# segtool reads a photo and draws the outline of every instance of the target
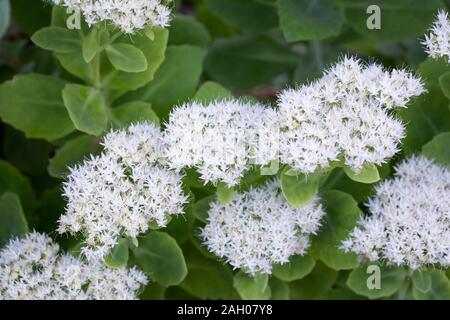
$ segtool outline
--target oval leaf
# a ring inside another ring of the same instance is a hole
[[[107,55],[109,60],[114,67],[118,70],[132,73],[136,73],[146,71],[148,66],[146,57],[142,51],[134,46],[129,44],[122,43],[118,43],[108,46],[106,49]]]
[[[50,26],[42,29],[38,31],[32,36],[31,40],[37,45],[42,48],[53,51],[57,53],[70,53],[75,52],[80,49],[81,45],[81,41],[79,35],[77,31],[67,29],[62,27]]]
[[[271,290],[268,284],[268,276],[266,275],[258,274],[253,277],[247,275],[240,270],[234,277],[234,286],[239,294],[243,300],[265,300],[270,299],[271,295]]]
[[[295,206],[300,206],[305,204],[309,202],[317,193],[319,188],[321,175],[319,174],[314,174],[304,175],[300,173],[296,176],[286,174],[286,169],[281,175],[280,183],[283,194],[290,205]]]
[[[129,256],[128,245],[128,240],[126,239],[121,238],[116,245],[111,251],[105,258],[105,263],[108,267],[115,268],[121,268],[126,267],[128,260]]]
[[[310,273],[313,269],[315,265],[315,260],[309,255],[302,256],[296,255],[290,258],[288,263],[281,265],[273,265],[273,272],[274,276],[283,281],[287,281],[288,282],[301,279]]]
[[[344,171],[349,178],[354,181],[362,183],[369,184],[377,182],[380,180],[380,176],[377,167],[373,164],[368,164],[358,173],[353,172],[352,169],[346,166],[344,167]]]

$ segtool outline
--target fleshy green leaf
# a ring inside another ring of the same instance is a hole
[[[439,77],[439,84],[442,91],[447,98],[450,99],[450,72],[446,72]]]
[[[232,98],[232,95],[230,91],[226,89],[221,85],[215,82],[209,81],[211,82],[205,82],[198,90],[193,99],[199,102],[206,104],[218,100]]]
[[[271,294],[271,299],[274,300],[289,300],[290,296],[290,290],[289,285],[285,282],[281,281],[274,277],[270,277],[269,283],[271,290],[272,296]]]
[[[64,105],[61,93],[64,85],[61,81],[49,76],[34,74],[16,76],[13,80],[4,83],[0,85],[0,116],[3,121],[24,132],[28,138],[41,138],[49,141],[63,137],[73,131],[75,128]]]
[[[286,39],[290,42],[309,40],[316,40],[328,38],[339,34],[344,21],[344,13],[342,8],[338,7],[333,0],[318,0],[314,1],[302,0],[278,0],[277,3],[281,28]]]
[[[217,186],[217,198],[219,202],[223,204],[227,204],[232,198],[234,194],[234,188],[232,188],[228,187],[226,183],[222,182],[219,182]]]
[[[208,216],[208,212],[210,208],[210,203],[216,199],[216,195],[212,195],[203,198],[193,204],[192,209],[192,211],[196,218],[205,223],[207,223]]]
[[[101,92],[95,88],[74,84],[68,84],[63,90],[63,97],[64,103],[75,126],[79,130],[92,135],[97,136],[104,132],[107,128],[108,122],[108,112],[106,103]]]
[[[302,256],[296,255],[290,258],[288,263],[281,265],[273,265],[273,275],[283,281],[292,281],[301,279],[310,273],[313,269],[315,265],[315,260],[309,255]]]
[[[28,232],[28,225],[20,203],[19,197],[13,193],[8,192],[3,194],[0,198],[0,248],[4,246],[11,238],[24,235]]]
[[[423,146],[422,151],[422,155],[423,155],[433,160],[438,163],[446,165],[450,165],[450,132],[446,132],[437,135],[429,142]]]
[[[318,261],[315,267],[312,272],[302,279],[295,281],[289,283],[290,289],[290,293],[291,299],[319,299],[324,297],[332,288],[336,281],[338,277],[338,272],[325,266],[324,264]]]
[[[351,231],[356,225],[358,220],[362,213],[358,206],[357,202],[349,195],[340,191],[325,191],[321,196],[322,203],[327,214],[322,218],[322,225],[318,234],[313,240],[312,249],[313,255],[317,257],[328,266],[336,270],[345,270],[357,267],[359,263],[355,254],[351,253],[346,253],[340,248],[342,241],[346,239]]]
[[[84,38],[82,42],[82,51],[84,60],[86,63],[90,63],[94,58],[100,49],[101,40],[100,39],[100,33],[99,29],[95,28],[94,28],[90,30],[90,31]]]
[[[122,71],[133,73],[144,72],[148,67],[146,58],[143,52],[139,49],[132,45],[123,43],[117,43],[106,47],[107,56],[109,60],[116,69]]]
[[[431,287],[428,291],[424,292],[420,290],[416,285],[413,277],[413,297],[418,300],[450,300],[450,280],[446,277],[445,273],[439,270],[429,271],[429,274],[431,283]]]
[[[153,110],[151,105],[147,103],[140,101],[132,101],[119,106],[112,109],[112,113],[115,121],[122,127],[125,127],[133,123],[140,123],[146,121],[152,122],[157,125],[161,124],[159,118]]]
[[[42,29],[38,31],[32,36],[31,40],[37,45],[42,48],[53,51],[57,53],[71,53],[75,52],[81,48],[81,40],[77,31],[55,26],[51,26]]]
[[[268,275],[258,274],[252,277],[240,271],[234,275],[234,286],[240,296],[243,300],[265,300],[270,299],[271,295],[271,289],[268,285]]]
[[[295,206],[299,206],[303,205],[307,203],[317,194],[319,187],[321,175],[313,173],[315,174],[304,175],[298,172],[297,176],[292,175],[287,169],[281,175],[280,183],[283,194],[290,205]]]
[[[391,296],[399,290],[405,281],[406,276],[406,272],[403,268],[393,267],[386,267],[380,266],[380,289],[372,287],[371,280],[376,274],[367,268],[367,266],[360,266],[352,271],[348,277],[347,284],[354,292],[363,296],[373,299],[387,297]]]
[[[344,166],[344,171],[349,178],[354,181],[367,184],[370,184],[378,182],[380,180],[380,176],[377,168],[376,165],[372,164],[368,164],[363,167],[359,173],[355,173],[352,169],[346,166]]]
[[[170,236],[163,232],[153,231],[146,236],[139,239],[139,247],[135,248],[133,252],[137,263],[143,271],[147,273],[150,277],[163,286],[177,285],[183,281],[187,274],[187,269],[185,260],[182,252],[175,240]]]
[[[171,22],[169,37],[169,45],[182,45],[187,44],[197,46],[204,48],[208,46],[211,41],[211,37],[207,29],[198,21],[194,17],[181,15],[177,15]]]
[[[113,247],[111,251],[105,258],[105,263],[108,267],[113,268],[121,268],[126,267],[128,260],[129,256],[128,245],[128,240],[126,239],[121,238],[118,242],[115,247]]]
[[[414,290],[416,290],[421,293],[427,293],[431,290],[432,286],[432,274],[429,272],[425,270],[417,270],[413,273],[412,277],[412,281],[414,288]]]

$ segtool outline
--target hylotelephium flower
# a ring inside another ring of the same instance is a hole
[[[137,30],[147,27],[167,27],[169,23],[171,11],[167,4],[170,1],[162,0],[50,0],[53,4],[62,6],[73,9],[79,10],[83,15],[85,20],[89,26],[105,21],[111,23],[120,29],[125,33],[132,33]]]
[[[236,193],[228,204],[222,204],[217,201],[212,203],[208,213],[208,222],[201,232],[201,238],[210,251],[219,257],[223,258],[235,268],[240,268],[245,272],[253,275],[258,272],[271,274],[273,264],[282,264],[287,263],[292,255],[304,255],[310,246],[309,235],[315,234],[320,226],[320,221],[324,213],[317,197],[312,199],[309,203],[301,207],[293,207],[288,204],[279,190],[279,181],[275,180],[258,189],[252,189],[246,193]]]
[[[185,104],[174,109],[170,115],[170,119],[165,130],[165,143],[168,147],[167,156],[170,166],[178,170],[185,168],[196,168],[199,172],[203,181],[213,183],[224,182],[231,187],[237,185],[245,172],[252,164],[259,165],[264,165],[278,158],[278,123],[276,113],[273,109],[267,108],[259,104],[251,103],[230,99],[221,101],[216,101],[206,105],[194,102]]]
[[[357,173],[367,164],[381,164],[398,152],[400,142],[404,135],[404,124],[394,116],[392,109],[406,106],[412,97],[422,94],[425,90],[420,80],[405,70],[385,71],[380,65],[374,64],[366,65],[354,58],[346,57],[326,72],[322,78],[310,84],[283,91],[279,97],[279,114],[281,127],[280,138],[280,161],[303,173],[311,173],[319,169],[327,169],[334,161],[342,161]]]
[[[136,299],[141,288],[147,284],[148,280],[144,273],[135,268],[128,269],[124,268],[114,269],[108,268],[99,263],[87,263],[71,255],[59,252],[59,246],[50,238],[44,234],[33,232],[23,237],[10,240],[0,252],[0,300],[123,300]]]
[[[65,214],[60,217],[58,231],[61,233],[68,232],[72,234],[82,233],[85,239],[85,245],[82,249],[82,253],[89,261],[102,259],[117,243],[119,237],[127,237],[134,239],[140,234],[148,230],[150,222],[154,222],[160,227],[166,226],[170,215],[182,214],[184,205],[187,201],[187,196],[183,194],[182,176],[163,166],[164,161],[161,149],[162,140],[160,129],[151,123],[133,125],[125,130],[113,131],[104,138],[105,151],[102,155],[93,157],[81,164],[71,168],[68,178],[64,185],[64,194],[68,201]]]
[[[367,203],[371,215],[360,220],[359,225],[351,233],[348,239],[344,241],[342,246],[345,251],[351,251],[370,261],[382,260],[392,265],[405,266],[415,269],[432,265],[446,267],[450,266],[450,169],[435,164],[421,155],[420,157],[411,157],[396,167],[395,177],[379,184],[375,189],[376,195]]]
[[[422,44],[426,46],[426,53],[432,58],[438,58],[445,57],[450,64],[450,23],[447,12],[440,10],[437,16],[437,20],[433,24],[430,30],[430,34],[425,35],[425,39],[423,40]]]

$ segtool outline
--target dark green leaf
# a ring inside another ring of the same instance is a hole
[[[0,0],[0,38],[2,38],[8,27],[10,22],[10,13],[11,13],[9,0]]]
[[[194,17],[181,15],[177,15],[171,22],[169,38],[169,45],[180,45],[187,44],[202,47],[204,48],[208,46],[211,41],[211,37],[208,31],[201,23],[197,21]]]
[[[4,246],[11,238],[20,236],[25,235],[28,231],[28,225],[20,203],[19,197],[13,193],[8,192],[3,194],[0,198],[0,248]]]
[[[301,279],[310,273],[313,269],[315,265],[315,260],[309,255],[302,256],[296,255],[290,258],[288,263],[281,265],[273,265],[273,275],[283,281],[292,281]]]
[[[290,293],[291,299],[318,299],[322,298],[329,292],[336,281],[338,277],[338,272],[325,266],[323,263],[318,262],[313,270],[313,271],[304,278],[290,283]]]

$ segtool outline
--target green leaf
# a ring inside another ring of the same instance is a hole
[[[450,132],[447,132],[436,135],[432,140],[422,147],[422,154],[430,159],[431,159],[440,164],[450,165],[450,148],[448,147],[450,144]]]
[[[241,271],[240,271],[234,275],[234,286],[240,296],[243,300],[265,300],[270,299],[271,295],[271,289],[268,285],[268,276],[264,274],[258,274],[253,277],[250,276]]]
[[[207,223],[208,215],[208,210],[209,212],[211,202],[215,200],[216,199],[216,195],[211,195],[201,199],[195,203],[194,203],[192,207],[192,211],[196,218],[201,221],[205,223]]]
[[[21,31],[25,32],[29,35],[31,35],[38,30],[44,27],[49,25],[51,13],[51,6],[47,5],[43,5],[43,3],[38,1],[20,0],[12,0],[11,3],[11,12],[15,23]]]
[[[234,188],[230,188],[226,183],[222,182],[219,182],[217,186],[217,193],[216,191],[218,201],[222,204],[226,204],[232,200],[234,193]]]
[[[380,180],[380,176],[377,168],[376,165],[372,164],[368,164],[363,167],[359,173],[355,173],[350,167],[346,166],[344,166],[344,171],[349,178],[354,181],[367,184],[370,184],[378,182]]]
[[[439,84],[442,91],[447,98],[450,99],[450,72],[446,72],[439,77]]]
[[[344,20],[344,12],[341,7],[336,6],[334,0],[317,0],[313,1],[303,0],[278,0],[277,5],[281,28],[287,41],[291,42],[309,40],[318,40],[327,38],[332,36],[336,36],[340,33]]]
[[[290,293],[291,299],[320,299],[324,297],[332,288],[336,281],[338,277],[338,272],[325,266],[324,264],[318,261],[315,267],[312,272],[302,279],[295,281],[289,283],[290,289]]]
[[[450,282],[443,271],[438,270],[429,271],[431,283],[431,287],[428,291],[424,292],[417,288],[414,282],[413,291],[413,295],[414,299],[419,300],[450,300]]]
[[[90,63],[94,58],[99,51],[100,49],[100,45],[101,41],[100,37],[100,33],[99,29],[95,28],[92,28],[88,34],[84,38],[82,42],[82,48],[83,58],[86,63]]]
[[[204,48],[208,47],[211,41],[211,37],[207,29],[199,22],[195,18],[191,16],[177,15],[171,22],[170,30],[169,35],[169,45],[182,45],[187,44],[196,46]]]
[[[122,71],[134,73],[142,72],[146,70],[148,66],[146,57],[142,51],[132,45],[123,43],[117,43],[106,47],[106,52],[109,60],[116,69]]]
[[[228,299],[233,298],[236,294],[233,285],[233,274],[228,267],[214,260],[205,257],[191,244],[182,248],[186,258],[188,270],[188,274],[184,280],[180,285],[180,287],[192,295],[202,299]]]
[[[245,35],[236,38],[216,40],[211,47],[205,63],[206,70],[213,79],[229,88],[243,90],[250,89],[258,85],[265,84],[281,73],[291,70],[298,64],[298,56],[285,45],[266,35]]]
[[[272,296],[271,294],[271,299],[274,300],[289,300],[290,296],[290,290],[289,285],[285,282],[281,281],[274,277],[270,277],[269,283],[271,290]]]
[[[151,105],[147,103],[140,101],[132,101],[119,106],[112,109],[112,113],[115,121],[119,124],[120,127],[125,127],[131,124],[135,123],[139,123],[147,121],[153,122],[155,124],[159,126],[160,122],[159,118],[153,110]]]
[[[154,80],[149,83],[144,87],[121,98],[120,102],[135,100],[140,100],[150,103],[160,118],[166,119],[173,106],[182,102],[193,96],[197,87],[202,71],[204,52],[202,48],[187,45],[181,46],[173,46],[168,48],[166,52],[166,58],[164,62],[156,73]]]
[[[2,38],[8,27],[10,22],[10,13],[11,13],[9,0],[0,0],[0,38]]]
[[[321,175],[317,173],[310,174],[306,175],[300,173],[296,176],[290,175],[289,169],[286,169],[282,172],[280,181],[283,194],[286,199],[290,205],[295,206],[299,206],[303,205],[307,203],[317,194],[319,187]]]
[[[16,194],[20,199],[20,201],[24,209],[27,213],[33,210],[36,204],[36,197],[32,186],[28,179],[22,175],[20,171],[4,160],[0,160],[0,195],[6,192],[11,192]]]
[[[139,247],[135,248],[133,252],[137,263],[143,271],[147,273],[150,277],[163,286],[177,285],[183,281],[187,274],[187,269],[185,260],[182,252],[175,240],[170,236],[163,232],[153,231],[144,237],[139,239]]]
[[[345,7],[347,20],[351,27],[361,35],[376,41],[390,41],[401,40],[407,37],[422,37],[430,26],[438,9],[443,7],[442,1],[438,0],[419,1],[413,0],[360,0],[356,1],[352,0],[339,0],[339,3]],[[368,30],[367,26],[367,20],[371,14],[366,14],[367,8],[371,5],[375,5],[379,6],[381,13],[381,29]]]
[[[28,138],[41,138],[51,141],[63,137],[72,132],[75,128],[65,108],[61,94],[64,84],[53,77],[35,74],[30,74],[16,76],[13,80],[4,83],[0,85],[0,116],[3,121],[24,132]]]
[[[79,130],[92,135],[97,136],[104,132],[107,128],[108,122],[108,108],[101,92],[95,88],[74,84],[68,84],[63,90],[63,97],[64,103],[75,126]]]
[[[413,273],[412,277],[412,281],[414,288],[414,290],[416,290],[421,293],[426,293],[430,291],[432,287],[432,277],[431,273],[425,270],[417,270]]]
[[[225,99],[232,98],[232,95],[230,91],[226,89],[221,85],[215,82],[209,81],[204,83],[198,90],[193,99],[204,104],[207,104],[217,100],[221,100]]]
[[[0,248],[2,247],[12,238],[24,235],[29,231],[27,222],[20,203],[19,197],[13,193],[8,192],[3,194],[0,198]]]
[[[128,240],[121,237],[115,247],[113,247],[111,251],[105,258],[105,263],[108,267],[113,268],[122,268],[127,266],[129,256],[128,245]]]
[[[387,297],[391,296],[399,290],[403,284],[406,278],[406,272],[403,268],[395,267],[388,267],[380,266],[380,288],[372,287],[372,280],[377,274],[369,269],[365,266],[360,266],[352,271],[349,275],[347,282],[347,284],[355,293],[373,299]]]
[[[346,253],[340,249],[342,241],[346,239],[351,231],[356,225],[362,213],[358,206],[358,203],[349,195],[343,192],[331,190],[324,192],[321,196],[322,203],[327,214],[325,216],[322,221],[322,225],[317,236],[313,239],[312,248],[313,255],[316,256],[329,267],[336,270],[345,270],[354,268],[359,265],[356,254],[350,253]]]
[[[49,160],[48,171],[51,176],[57,178],[65,178],[69,172],[69,168],[81,162],[90,154],[97,154],[100,150],[100,146],[98,138],[86,135],[82,135],[65,142],[63,146],[56,150],[55,156]]]
[[[74,30],[70,30],[62,27],[51,26],[42,29],[38,31],[33,35],[31,39],[35,44],[44,49],[50,50],[59,53],[71,53],[76,52],[80,49],[81,45],[81,41],[78,32]]]
[[[210,10],[217,15],[222,18],[228,23],[244,30],[262,31],[277,27],[278,21],[274,3],[270,0],[248,0],[244,1],[240,0],[205,0],[205,3]]]
[[[296,255],[290,258],[288,263],[281,265],[277,265],[279,264],[273,266],[273,275],[283,281],[287,281],[288,282],[301,279],[307,275],[312,271],[314,267],[316,262],[310,255],[302,256]]]

